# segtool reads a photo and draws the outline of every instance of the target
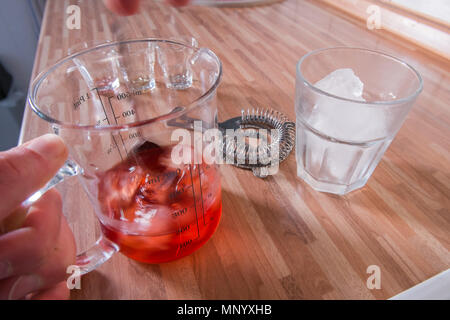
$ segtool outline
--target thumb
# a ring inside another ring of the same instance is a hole
[[[47,134],[4,152],[0,152],[0,193],[1,197],[0,206],[0,221],[5,218],[25,200],[36,191],[44,186],[55,174],[64,163],[67,157],[68,152],[61,138],[52,134]]]

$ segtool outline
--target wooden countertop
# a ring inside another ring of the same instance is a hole
[[[321,3],[303,0],[289,0],[268,6],[239,8],[188,7],[177,9],[150,1],[143,1],[141,14],[130,18],[118,18],[103,10],[102,1],[78,1],[81,8],[81,30],[67,30],[65,23],[67,6],[78,2],[48,0],[34,68],[34,75],[64,56],[69,48],[84,40],[111,39],[111,25],[118,19],[123,27],[118,37],[171,37],[179,35],[192,35],[204,46],[211,48],[223,62],[224,76],[218,91],[220,121],[239,114],[241,108],[251,106],[276,108],[295,120],[294,101],[295,65],[301,56],[314,49],[333,46],[355,46],[381,50],[404,59],[417,68],[424,78],[424,90],[400,131],[365,187],[342,197],[316,192],[296,176],[296,164],[294,153],[282,164],[278,174],[264,180],[258,179],[249,172],[226,165],[221,166],[223,190],[223,216],[217,232],[205,246],[190,256],[175,262],[158,265],[143,265],[118,254],[96,271],[83,277],[80,290],[72,290],[72,299],[332,299],[338,298],[377,299],[388,298],[450,267],[450,107],[450,64],[380,30],[368,30],[365,24]],[[84,247],[98,236],[93,210],[77,181],[73,179],[59,188],[64,197],[64,209],[75,231],[79,247]],[[22,128],[22,142],[49,131],[48,125],[27,109]],[[381,270],[381,290],[369,290],[366,286],[368,265],[378,265]]]

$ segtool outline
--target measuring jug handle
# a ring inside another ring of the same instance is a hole
[[[81,275],[85,274],[95,269],[109,259],[119,249],[117,245],[102,236],[94,243],[94,245],[85,251],[77,255],[76,260],[76,265],[79,269]],[[63,166],[59,170],[56,174],[44,187],[33,194],[21,204],[25,209],[34,203],[47,191],[66,179],[81,174],[82,170],[73,160],[67,160]]]

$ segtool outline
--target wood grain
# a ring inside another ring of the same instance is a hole
[[[135,17],[118,18],[106,11],[100,1],[62,1],[48,0],[34,68],[34,75],[67,54],[68,49],[81,41],[112,39],[111,26],[118,20],[121,27],[115,38],[194,36],[202,46],[211,48],[223,61],[224,77],[218,92],[220,121],[239,114],[242,107],[273,107],[295,119],[294,104],[295,65],[301,56],[314,49],[335,46],[355,46],[381,50],[404,59],[417,68],[424,78],[425,88],[400,131],[365,187],[342,197],[316,192],[297,177],[295,157],[291,155],[281,166],[278,174],[264,180],[254,177],[250,172],[225,165],[221,167],[223,190],[223,218],[215,235],[201,250],[181,260],[161,265],[143,265],[118,254],[97,270],[83,277],[81,290],[72,290],[72,299],[350,299],[386,299],[450,267],[450,107],[450,67],[447,61],[437,59],[420,48],[403,41],[382,30],[369,31],[363,22],[346,16],[322,2],[302,0],[289,0],[268,6],[245,8],[223,8],[201,7],[172,8],[160,3],[142,0],[142,12]],[[79,248],[85,247],[99,235],[93,211],[86,196],[75,179],[60,187],[64,202],[64,209],[77,237]],[[22,142],[49,131],[46,123],[27,109],[24,117]],[[82,21],[80,30],[68,30],[65,26],[65,9],[70,3],[81,6]],[[380,290],[369,290],[366,286],[368,265],[378,265],[381,269],[382,281]]]

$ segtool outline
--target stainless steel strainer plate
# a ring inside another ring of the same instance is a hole
[[[288,157],[294,146],[295,142],[295,123],[290,121],[283,113],[272,109],[253,109],[241,110],[241,116],[229,119],[218,124],[224,139],[223,143],[224,147],[224,159],[232,159],[231,163],[236,166],[243,169],[252,170],[255,176],[263,178],[274,173],[274,168],[278,168],[278,165]],[[255,154],[255,149],[247,140],[242,144],[237,143],[235,136],[231,137],[227,132],[228,129],[233,129],[229,132],[235,132],[240,129],[245,131],[245,137],[259,139],[263,136],[261,129],[267,129],[266,133],[270,133],[273,128],[276,134],[272,135],[270,143],[264,144],[258,144],[258,148],[263,148],[262,152],[257,151],[258,157],[252,158]],[[183,116],[177,119],[169,121],[167,125],[190,129],[194,129],[194,121],[201,121],[187,116]],[[174,111],[179,111],[177,107]]]
[[[241,111],[241,117],[236,117],[225,121],[219,124],[219,128],[222,132],[224,137],[224,150],[225,156],[234,159],[233,165],[245,169],[252,170],[255,176],[263,178],[274,173],[271,169],[278,166],[281,162],[285,160],[292,150],[295,143],[295,123],[290,121],[283,113],[272,109],[261,109],[249,109]],[[260,145],[257,148],[266,148],[259,153],[250,143],[246,142],[242,145],[237,144],[235,139],[227,139],[227,129],[241,129],[246,131],[244,136],[257,139],[261,138],[260,129],[266,129],[269,134],[271,129],[275,129],[275,135],[272,136],[272,140],[266,144]],[[258,157],[252,159],[257,151]],[[240,158],[240,163],[236,160]]]

